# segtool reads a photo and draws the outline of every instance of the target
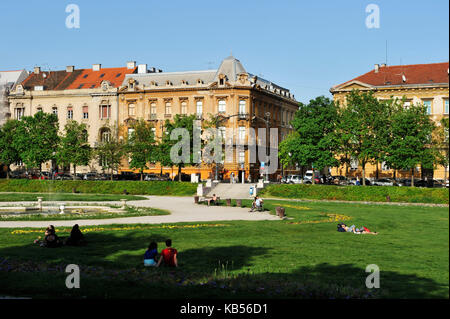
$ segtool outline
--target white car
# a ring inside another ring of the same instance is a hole
[[[392,180],[385,178],[383,179],[379,179],[374,181],[373,184],[375,186],[394,186],[394,182]]]
[[[293,184],[301,184],[303,183],[302,179],[300,175],[292,175],[288,181],[288,183]]]

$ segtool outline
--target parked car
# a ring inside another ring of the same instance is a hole
[[[67,174],[63,173],[56,173],[55,179],[58,180],[73,180],[73,179],[72,175]]]
[[[373,184],[375,186],[394,186],[395,184],[396,183],[392,180],[387,178],[382,178],[374,181]]]
[[[144,178],[145,181],[158,181],[163,179],[159,176],[155,174],[146,174]]]
[[[121,174],[118,175],[118,179],[121,180],[140,180],[140,175],[133,172],[130,172],[122,171]]]
[[[357,185],[356,181],[358,180],[355,178],[351,178],[349,181],[348,185]],[[371,181],[366,178],[365,180],[366,184],[366,186],[370,186],[372,185]],[[359,180],[360,185],[363,185],[363,180],[361,177]]]
[[[98,173],[89,172],[91,173],[87,173],[83,175],[83,180],[98,180],[96,179],[100,176],[96,174]]]
[[[348,185],[348,180],[345,176],[339,175],[337,176],[331,176],[332,183],[335,185]]]
[[[291,175],[289,180],[288,183],[293,184],[302,184],[303,182],[301,175]]]
[[[189,181],[190,183],[191,179],[191,176],[189,174],[181,173],[181,181]],[[174,179],[174,181],[178,181],[179,179],[178,180],[179,176],[177,174]],[[226,181],[225,179],[224,181]],[[229,182],[229,179],[228,180]]]

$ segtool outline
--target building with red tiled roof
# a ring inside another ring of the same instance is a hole
[[[333,95],[334,100],[344,105],[346,101],[346,95],[354,89],[362,91],[372,91],[377,99],[390,99],[391,97],[405,99],[405,105],[418,104],[424,104],[431,119],[439,123],[443,117],[449,117],[449,62],[437,63],[387,66],[386,64],[376,64],[372,70],[343,83],[332,87],[330,91]],[[448,179],[448,167],[439,166],[434,170],[417,170],[414,177],[421,178],[428,177],[438,179]],[[394,172],[381,163],[379,167],[372,165],[367,168],[369,177],[392,177]],[[361,176],[361,168],[356,164],[351,169],[351,176]],[[397,171],[397,177],[410,178],[410,171]],[[333,173],[340,175],[345,171],[344,167],[333,170]]]
[[[135,62],[128,62],[124,67],[102,68],[101,64],[94,64],[90,69],[77,69],[73,66],[67,66],[66,70],[50,71],[43,70],[39,67],[35,67],[32,73],[12,90],[8,98],[10,110],[13,118],[19,119],[23,116],[31,116],[40,111],[57,114],[61,133],[68,121],[73,120],[87,125],[90,145],[94,147],[101,138],[111,133],[106,130],[107,124],[114,125],[118,122],[118,88],[124,80],[127,74],[153,72],[148,70],[145,64],[137,66]],[[87,172],[93,170],[102,170],[98,164],[93,162],[91,166],[79,167],[79,172]],[[54,164],[46,163],[44,169],[50,170]]]

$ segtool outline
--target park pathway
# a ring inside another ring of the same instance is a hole
[[[149,207],[162,209],[170,211],[171,215],[130,217],[107,219],[90,219],[43,221],[4,221],[0,222],[0,228],[46,227],[51,224],[57,227],[78,225],[82,226],[120,224],[156,224],[167,223],[190,222],[203,222],[220,221],[243,220],[253,221],[264,220],[279,220],[281,219],[266,212],[250,213],[248,208],[220,206],[210,206],[194,204],[193,197],[153,196],[145,196],[148,200],[129,201],[127,205],[139,207]],[[44,205],[58,205],[63,203],[67,206],[77,204],[100,205],[121,205],[118,201],[97,203],[89,202],[67,202],[44,202]],[[18,202],[1,202],[0,206],[16,206]],[[20,204],[27,205],[34,204],[37,202],[23,202]]]

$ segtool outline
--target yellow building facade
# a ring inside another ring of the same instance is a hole
[[[289,91],[269,81],[262,79],[247,72],[239,60],[231,56],[223,60],[219,68],[214,70],[179,72],[147,72],[127,75],[119,92],[119,123],[123,137],[134,120],[143,119],[152,123],[157,141],[162,138],[164,131],[164,124],[166,120],[171,120],[178,114],[187,116],[195,114],[200,123],[210,120],[211,116],[218,116],[229,117],[218,125],[218,129],[222,134],[226,134],[226,129],[233,129],[234,134],[241,139],[248,140],[249,128],[278,128],[278,141],[280,142],[293,129],[289,124],[298,108],[298,103]],[[250,163],[248,146],[242,151],[234,150],[233,163],[224,163],[220,167],[219,178],[228,179],[232,173],[241,180],[243,175],[246,180],[256,180],[260,174],[260,163]],[[182,169],[182,174],[196,174],[203,180],[210,178],[215,179],[215,165],[203,163],[195,166],[187,166]],[[153,164],[149,163],[145,173],[166,174],[173,178],[178,172],[176,167],[162,167],[157,163]],[[128,162],[125,158],[119,171],[131,171]],[[276,173],[269,177],[275,180]]]
[[[430,117],[439,127],[442,117],[449,117],[449,62],[444,63],[422,64],[398,66],[375,65],[374,69],[367,73],[345,83],[332,87],[330,90],[335,101],[342,105],[346,103],[346,96],[354,89],[361,91],[372,91],[375,97],[381,100],[393,98],[405,99],[405,106],[416,104],[424,104]],[[377,165],[367,164],[366,169],[366,177],[373,178],[394,177],[394,171],[382,163],[378,163]],[[439,165],[433,170],[422,170],[419,166],[415,170],[415,178],[421,178],[448,179],[448,167],[444,167]],[[362,170],[356,161],[348,167],[344,166],[332,169],[332,175],[343,175],[347,172],[349,177],[362,177]],[[396,170],[395,174],[396,178],[411,178],[411,171]]]

